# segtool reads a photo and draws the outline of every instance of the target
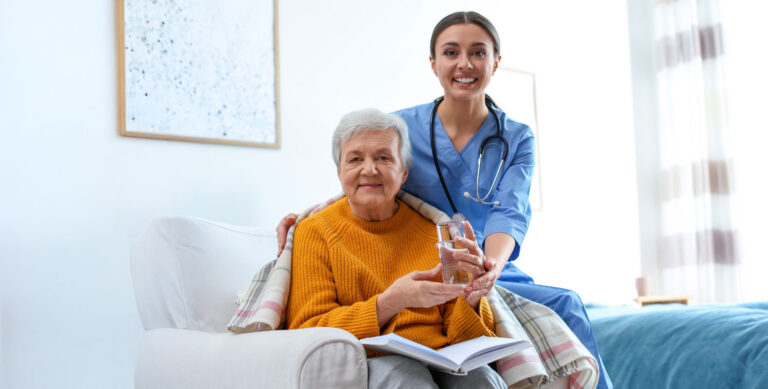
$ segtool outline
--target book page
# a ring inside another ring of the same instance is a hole
[[[521,340],[498,337],[490,337],[483,336],[443,348],[437,351],[442,355],[456,362],[461,365],[465,361],[477,355],[484,354],[494,350],[502,348],[509,345],[521,342]]]
[[[453,373],[463,374],[476,368],[515,353],[523,349],[531,346],[530,341],[508,338],[483,336],[464,342],[445,347],[437,351],[393,333],[385,335],[361,339],[361,343],[368,348],[383,352],[407,356],[444,371]]]
[[[532,346],[527,340],[513,340],[513,343],[483,352],[470,357],[464,361],[461,366],[461,370],[467,372],[479,367],[517,353],[524,349]]]
[[[368,348],[384,352],[407,356],[421,361],[429,365],[441,368],[445,370],[452,371],[458,370],[460,364],[432,349],[393,333],[385,335],[361,339],[360,342]]]

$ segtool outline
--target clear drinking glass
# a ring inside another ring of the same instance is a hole
[[[452,255],[457,252],[468,252],[468,249],[455,242],[455,237],[464,237],[464,226],[462,222],[458,221],[452,221],[437,224],[438,248],[442,266],[442,270],[443,282],[449,284],[457,284],[466,285],[472,281],[472,275],[458,266],[460,261]]]

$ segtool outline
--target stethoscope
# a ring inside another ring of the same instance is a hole
[[[497,129],[496,134],[488,137],[483,141],[480,148],[476,181],[476,197],[472,197],[468,192],[464,192],[464,197],[485,205],[500,205],[499,201],[488,202],[486,201],[490,196],[496,184],[498,177],[508,153],[508,143],[502,136],[502,130],[499,117],[493,106],[492,100],[486,98],[485,103],[489,110],[493,115],[495,119]],[[503,145],[503,153],[493,180],[485,196],[480,197],[479,188],[480,172],[485,149],[489,142],[495,139],[499,139]],[[458,213],[457,209],[448,190],[442,174],[437,155],[434,139],[434,122],[439,104],[444,100],[443,95],[434,100],[434,105],[430,122],[430,137],[432,153],[434,162],[441,184],[453,210],[454,214]]]

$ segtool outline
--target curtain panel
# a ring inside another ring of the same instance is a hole
[[[697,303],[730,302],[739,299],[739,264],[737,235],[732,219],[733,168],[729,146],[728,121],[725,85],[725,56],[718,0],[658,0],[654,7],[655,38],[657,49],[657,80],[659,131],[661,224],[656,267],[658,281],[654,283],[654,293],[669,295],[690,294]]]

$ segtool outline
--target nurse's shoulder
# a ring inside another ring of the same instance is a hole
[[[420,127],[423,126],[423,123],[429,123],[431,116],[432,110],[434,106],[433,101],[428,103],[414,106],[396,111],[393,113],[404,119],[408,123],[409,127],[418,123]]]
[[[534,137],[533,131],[529,125],[514,120],[504,112],[502,110],[499,115],[500,122],[503,123],[504,131],[504,138],[511,142],[518,143],[529,138],[532,140]]]

